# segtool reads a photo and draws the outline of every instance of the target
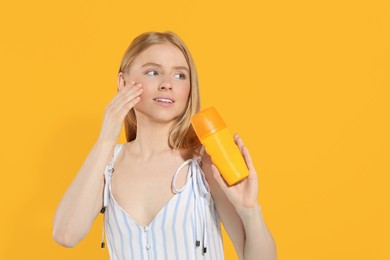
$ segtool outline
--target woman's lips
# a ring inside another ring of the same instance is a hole
[[[167,98],[154,98],[153,100],[160,106],[167,107],[171,107],[175,101],[173,99]]]
[[[157,102],[165,103],[170,104],[174,103],[174,100],[173,100],[169,98],[154,98],[153,100]]]

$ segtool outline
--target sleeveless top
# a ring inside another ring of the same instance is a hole
[[[105,232],[110,258],[112,260],[195,260],[199,259],[206,260],[224,260],[223,244],[219,217],[207,183],[199,164],[202,157],[197,156],[184,162],[177,170],[172,179],[172,190],[176,193],[155,216],[149,225],[141,226],[118,204],[112,194],[111,187],[111,178],[114,173],[114,162],[122,148],[123,144],[116,144],[112,160],[106,167],[104,175],[105,179],[104,194],[104,205],[101,211],[104,215],[102,246],[104,248],[104,236]],[[177,190],[175,181],[180,171],[189,164],[185,185]]]

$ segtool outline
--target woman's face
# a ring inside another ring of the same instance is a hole
[[[186,106],[190,90],[190,78],[189,67],[183,54],[176,46],[168,43],[154,45],[148,48],[138,55],[133,61],[126,79],[127,85],[132,81],[142,84],[143,90],[140,100],[134,108],[136,113],[137,117],[145,116],[155,121],[163,123],[170,122],[182,114]]]

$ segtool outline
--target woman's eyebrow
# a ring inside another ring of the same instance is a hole
[[[145,63],[145,64],[140,67],[142,68],[148,66],[162,67],[162,65],[156,63],[150,62],[149,62]],[[189,74],[189,69],[187,67],[183,66],[175,66],[172,68],[177,69],[186,70]]]

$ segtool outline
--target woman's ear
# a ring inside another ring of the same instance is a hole
[[[125,74],[124,74],[121,72],[119,72],[118,77],[118,91],[119,91],[126,86],[126,83]]]

